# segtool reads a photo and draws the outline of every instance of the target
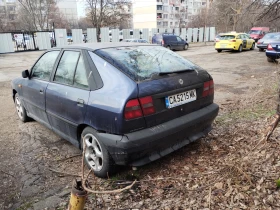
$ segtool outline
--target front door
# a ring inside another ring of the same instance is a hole
[[[25,106],[29,116],[42,123],[49,126],[49,122],[46,114],[45,97],[46,89],[49,83],[50,77],[52,70],[60,51],[50,51],[41,56],[40,58],[36,63],[31,70],[31,75],[30,79],[26,79],[22,86],[22,90],[23,102]]]
[[[176,49],[183,50],[185,47],[185,42],[181,37],[177,36],[176,39],[177,37],[177,42],[178,48]]]
[[[78,146],[77,135],[77,129],[78,125],[83,124],[87,108],[88,101],[90,92],[87,77],[87,73],[83,56],[81,51],[65,50],[62,55],[57,67],[55,74],[53,76],[52,82],[48,86],[46,92],[46,109],[52,128],[58,133],[75,145]]]

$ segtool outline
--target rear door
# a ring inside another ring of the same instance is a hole
[[[59,50],[54,50],[56,51],[51,51],[44,53],[32,68],[31,71],[31,75],[30,79],[26,79],[23,85],[22,91],[22,95],[26,109],[28,110],[28,114],[33,118],[38,121],[39,121],[49,127],[49,122],[46,113],[45,99],[46,89],[49,83],[50,77],[52,71],[58,56],[60,52]]]
[[[90,90],[88,81],[86,63],[82,51],[76,50],[64,50],[55,72],[53,76],[52,82],[48,86],[46,93],[46,109],[49,120],[53,129],[69,140],[75,145],[79,142],[76,141],[77,137],[77,129],[78,125],[84,122],[85,115],[87,108],[88,101]]]
[[[243,49],[247,49],[248,47],[247,42],[248,42],[247,38],[245,34],[240,34],[240,36],[242,40],[242,45]]]

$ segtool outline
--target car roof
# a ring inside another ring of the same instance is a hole
[[[247,33],[239,33],[233,32],[231,33],[225,33],[221,34],[221,36],[232,35],[236,35],[245,34]]]
[[[116,43],[110,42],[100,42],[96,43],[83,43],[79,44],[65,45],[66,46],[51,48],[54,49],[84,49],[94,51],[94,50],[110,48],[122,47],[139,46],[149,46],[154,45],[152,46],[157,46],[159,45],[155,45],[147,43],[128,42],[114,42]]]

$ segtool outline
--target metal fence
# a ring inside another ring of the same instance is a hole
[[[69,32],[65,29],[56,29],[53,31],[29,32],[20,32],[0,33],[0,53],[16,52],[21,51],[40,50],[44,50],[49,49],[55,46],[61,47],[62,46],[72,44],[76,44],[86,42],[90,43],[95,42],[118,42],[122,41],[126,39],[143,39],[151,43],[152,36],[157,33],[173,33],[190,42],[195,42],[214,41],[215,35],[215,27],[208,27],[206,28],[177,28],[173,29],[163,28],[155,29],[157,28],[147,29],[149,28],[139,29],[125,29],[121,30],[117,29],[101,28],[99,34],[95,28],[89,28],[84,32],[80,29],[73,29]]]

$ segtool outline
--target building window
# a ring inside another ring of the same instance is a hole
[[[179,7],[175,7],[175,10],[178,11],[179,11]]]
[[[157,22],[157,25],[160,26],[161,26],[161,22]]]
[[[168,22],[166,20],[164,23],[163,21],[163,26],[168,27]]]
[[[164,0],[164,3],[168,3],[168,0]]]
[[[170,14],[170,18],[173,18],[175,16],[172,14]]]
[[[163,18],[166,19],[168,19],[168,14],[163,14]]]
[[[163,10],[166,11],[168,11],[168,6],[163,6]]]
[[[162,13],[157,13],[157,18],[162,18]]]
[[[163,10],[163,6],[161,5],[157,5],[157,10]]]
[[[170,26],[174,25],[173,24],[173,22],[170,22]]]
[[[206,2],[202,2],[203,7],[205,4],[206,6]]]

